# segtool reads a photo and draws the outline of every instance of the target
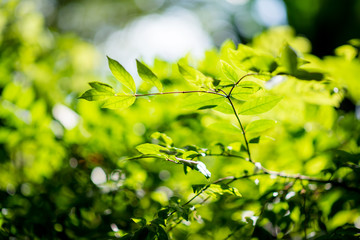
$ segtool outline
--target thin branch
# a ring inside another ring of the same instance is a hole
[[[253,163],[254,164],[256,163],[252,160],[250,150],[249,145],[245,132],[245,130],[238,115],[234,105],[231,99],[229,98],[231,97],[228,97],[229,103],[230,103],[236,117],[242,132],[246,147],[247,155],[248,153],[248,158],[249,162]],[[228,96],[230,96],[229,94]]]
[[[260,74],[257,73],[249,73],[243,76],[233,85],[228,94],[228,96],[231,96],[231,94],[234,88],[245,78],[249,76],[258,75]]]
[[[134,94],[135,97],[152,96],[161,95],[174,94],[178,94],[195,93],[205,93],[218,95],[224,97],[226,97],[226,95],[216,92],[212,91],[196,90],[193,90],[189,91],[183,91],[165,92],[154,93],[140,94]]]

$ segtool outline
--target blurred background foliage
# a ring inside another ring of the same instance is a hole
[[[240,140],[240,136],[208,127],[216,120],[233,121],[226,116],[206,110],[197,112],[181,108],[182,96],[168,96],[138,99],[133,107],[125,110],[101,110],[97,104],[77,100],[90,81],[105,81],[116,85],[106,66],[106,54],[118,60],[131,72],[135,72],[135,57],[145,60],[159,77],[167,91],[189,88],[179,75],[176,65],[171,63],[191,51],[192,57],[187,58],[205,74],[217,76],[212,64],[219,51],[214,49],[230,38],[236,44],[241,42],[276,55],[285,40],[309,61],[309,68],[320,69],[330,81],[322,83],[288,81],[273,88],[287,99],[265,117],[278,121],[275,128],[266,132],[269,140],[251,145],[254,158],[269,169],[335,179],[340,178],[353,189],[359,185],[360,124],[359,41],[347,41],[360,37],[360,1],[262,0],[195,1],[151,0],[76,0],[9,0],[0,2],[0,237],[6,239],[110,239],[119,237],[140,227],[130,218],[144,218],[150,222],[162,207],[186,202],[192,195],[191,185],[209,183],[201,174],[191,171],[185,176],[181,167],[153,159],[126,160],[130,157],[138,155],[135,145],[153,141],[150,136],[155,132],[164,132],[172,138],[176,146],[194,145],[205,148],[217,149],[219,141],[225,146]],[[230,233],[235,240],[253,232],[253,236],[262,239],[301,239],[305,228],[308,238],[338,239],[353,239],[360,226],[360,192],[329,185],[260,177],[233,182],[243,197],[234,199],[221,196],[213,199],[192,213],[191,222],[178,217],[179,223],[169,234],[175,239],[225,239]],[[253,171],[253,165],[236,159],[207,157],[206,164],[213,175],[211,179]],[[146,92],[150,88],[137,80],[140,90]],[[270,27],[287,24],[293,27],[277,27],[258,35]],[[302,35],[295,38],[295,32]],[[252,119],[244,118],[245,123]]]

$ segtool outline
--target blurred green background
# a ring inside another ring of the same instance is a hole
[[[162,98],[138,100],[134,106],[125,110],[103,110],[96,104],[78,100],[90,81],[102,81],[116,85],[114,78],[110,76],[106,61],[106,55],[116,59],[136,76],[135,58],[141,59],[151,66],[168,90],[188,87],[181,81],[173,63],[190,52],[193,59],[203,59],[206,49],[217,48],[228,38],[235,43],[249,43],[262,49],[277,48],[276,37],[292,41],[304,55],[311,53],[319,57],[335,54],[334,49],[355,38],[360,38],[360,1],[314,0],[234,0],[221,1],[183,0],[74,0],[6,0],[0,2],[0,234],[2,239],[105,239],[116,238],[137,228],[130,218],[143,217],[151,220],[160,208],[169,204],[169,198],[175,196],[185,201],[192,194],[191,184],[207,182],[196,172],[185,175],[180,167],[150,159],[138,161],[126,161],[128,157],[139,155],[133,146],[151,141],[151,134],[158,131],[167,133],[178,146],[193,145],[214,147],[217,140],[229,144],[237,137],[230,134],[219,140],[219,133],[208,128],[214,117],[207,112],[195,112],[168,106],[177,106],[181,100],[168,96]],[[324,58],[321,66],[344,81],[338,85],[349,87],[345,97],[325,106],[293,100],[293,111],[275,117],[284,123],[271,134],[284,144],[274,150],[276,143],[265,143],[269,152],[254,150],[255,154],[268,168],[318,176],[324,168],[334,172],[333,155],[323,154],[317,157],[317,150],[336,148],[355,154],[359,154],[359,106],[359,61],[358,57],[349,62],[344,62],[340,48],[338,56]],[[260,187],[252,182],[243,181],[248,184],[241,192],[249,197],[236,203],[238,212],[231,216],[232,209],[223,198],[202,212],[206,226],[198,222],[188,229],[184,226],[174,235],[175,239],[213,239],[225,238],[229,231],[226,227],[235,225],[244,215],[257,213],[263,203],[261,198],[271,187],[272,182]],[[360,228],[359,194],[346,195],[339,189],[324,194],[319,200],[308,196],[314,210],[313,218],[325,223],[329,231],[349,223]],[[253,166],[239,166],[235,160],[224,159],[220,161],[208,160],[215,179]],[[288,25],[292,28],[277,28],[268,34],[258,36],[264,30],[281,25]],[[348,176],[355,185],[359,178],[345,171],[338,176]],[[310,185],[308,192],[316,192],[316,187]],[[224,231],[225,236],[215,236],[219,230]],[[275,215],[283,208],[274,209]],[[205,71],[211,68],[200,65]],[[316,64],[319,59],[312,55]],[[285,226],[283,232],[287,231],[290,226]],[[216,211],[220,205],[223,212]],[[302,220],[292,217],[294,222]],[[311,118],[320,115],[321,119]],[[295,39],[295,33],[301,36]]]

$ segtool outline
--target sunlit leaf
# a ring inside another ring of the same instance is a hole
[[[170,137],[163,133],[157,132],[156,132],[151,135],[152,140],[153,139],[155,139],[159,141],[169,147],[173,144],[173,140]]]
[[[115,96],[111,96],[111,97],[106,99],[106,100],[102,106],[103,108],[120,109],[126,108],[130,106],[135,102],[136,98],[134,95],[117,95]]]
[[[114,96],[114,94],[110,92],[105,91],[101,92],[100,92],[95,89],[89,89],[78,98],[84,99],[90,101],[98,101],[105,100],[113,96]]]
[[[145,65],[139,61],[137,60],[136,59],[137,66],[137,70],[139,75],[143,80],[152,84],[162,93],[163,87],[161,83],[157,76]]]
[[[234,88],[231,94],[231,96],[239,100],[247,100],[255,93],[261,89],[261,86],[256,83],[252,81],[242,81]]]
[[[107,92],[113,94],[115,94],[115,92],[113,88],[109,85],[104,83],[98,82],[90,82],[89,84],[91,87],[99,92]]]
[[[237,197],[242,197],[242,196],[238,190],[238,189],[229,186],[224,184],[221,185],[217,184],[211,184],[209,188],[205,191],[208,193],[210,193],[216,195],[221,195],[228,194],[233,195]]]
[[[238,110],[238,114],[243,115],[250,115],[263,113],[268,111],[272,109],[282,98],[283,97],[268,95],[270,96],[263,96],[257,97],[248,101],[241,105],[239,109]]]
[[[274,120],[264,119],[260,119],[262,120],[258,120],[254,121],[247,125],[246,129],[245,127],[245,131],[246,133],[255,132],[262,132],[267,130],[275,126],[275,122]]]
[[[143,154],[158,155],[164,155],[164,152],[168,151],[168,149],[159,145],[147,143],[139,145],[136,148],[139,152]]]
[[[210,178],[211,176],[211,174],[206,167],[206,165],[202,162],[199,161],[196,166],[197,170],[203,174],[206,178]]]
[[[197,70],[189,66],[180,63],[179,62],[178,67],[180,73],[184,78],[186,80],[190,83],[198,87],[204,87],[208,88],[212,86],[213,81],[212,78],[208,77],[207,78],[204,74]]]
[[[237,134],[241,133],[241,129],[228,122],[222,121],[219,122],[216,122],[209,125],[208,128],[221,132],[227,133],[230,134]]]
[[[228,101],[224,96],[213,94],[203,93],[205,94],[193,94],[188,96],[184,98],[184,100],[182,104],[182,107],[192,109],[204,109],[211,108],[218,111],[229,114],[233,113],[231,106]]]
[[[136,86],[134,80],[131,75],[127,72],[123,66],[115,60],[110,58],[111,57],[107,57],[108,59],[108,61],[109,67],[112,73],[118,81],[134,93],[136,92]]]
[[[231,65],[226,62],[222,60],[220,60],[220,64],[221,70],[223,73],[227,78],[229,80],[235,83],[236,82],[239,80],[239,76],[235,70]]]

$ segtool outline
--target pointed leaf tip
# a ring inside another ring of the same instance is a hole
[[[136,86],[133,78],[132,77],[125,69],[120,63],[113,59],[107,56],[108,60],[109,67],[112,73],[118,81],[134,93],[136,92]]]
[[[136,60],[138,74],[143,80],[152,84],[162,93],[163,87],[160,81],[156,75],[144,64],[142,63],[138,60]]]

